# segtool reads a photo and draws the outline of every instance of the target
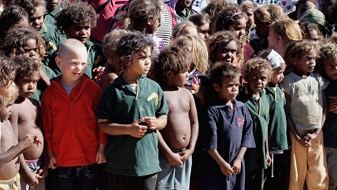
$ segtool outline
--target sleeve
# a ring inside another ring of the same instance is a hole
[[[253,122],[250,114],[248,110],[244,105],[242,108],[243,115],[245,119],[243,129],[242,137],[242,141],[241,146],[243,147],[252,148],[256,148],[255,141],[253,133]]]
[[[320,82],[321,90],[322,90],[326,89],[329,84],[329,81],[320,75],[318,74],[316,74],[316,75],[318,79],[319,84]]]
[[[41,108],[41,112],[43,127],[45,138],[47,145],[48,152],[53,152],[52,139],[52,116],[51,107],[52,103],[51,98],[48,92],[49,91],[45,91],[42,96]]]
[[[98,122],[105,122],[111,119],[112,109],[114,105],[113,104],[113,96],[111,91],[110,89],[112,88],[107,87],[103,92],[99,101],[98,107],[97,110],[97,116]]]
[[[100,130],[99,131],[98,122],[97,124],[98,136],[99,144],[107,144],[108,140],[107,139],[107,135]],[[93,97],[95,98],[95,102],[94,106],[95,106],[97,112],[97,108],[100,101],[100,99],[102,95],[102,91],[100,87],[98,85],[94,91],[98,93]]]
[[[211,107],[207,110],[207,116],[206,118],[205,125],[203,133],[200,134],[202,138],[202,149],[205,150],[212,150],[217,149],[217,137],[218,139],[217,132],[218,114],[215,112],[217,112],[215,108]]]
[[[281,83],[280,86],[281,90],[282,88],[284,92],[288,94],[291,94],[290,84],[291,84],[288,77],[285,77]]]

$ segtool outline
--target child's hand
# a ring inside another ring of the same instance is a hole
[[[102,152],[98,151],[96,154],[96,163],[98,164],[102,164],[106,162],[106,158],[104,152]]]
[[[50,152],[49,155],[49,160],[48,167],[52,169],[56,169],[57,167],[56,156],[55,158],[54,154]]]
[[[232,168],[235,174],[239,174],[241,172],[242,160],[240,159],[236,159],[233,161]]]
[[[30,172],[26,175],[23,175],[25,182],[31,186],[35,186],[39,184],[38,178],[35,176],[38,174],[33,173],[35,172],[29,171]]]
[[[270,166],[272,161],[270,156],[268,152],[266,155],[266,163],[268,167]]]
[[[141,118],[130,125],[130,129],[129,134],[134,137],[137,138],[143,138],[147,131],[148,126],[143,124],[144,122],[144,118]]]
[[[226,161],[225,163],[220,165],[220,169],[222,173],[226,176],[230,176],[234,174],[234,172],[231,166]]]
[[[182,162],[181,157],[178,153],[173,153],[172,151],[172,154],[171,154],[167,157],[166,158],[169,164],[173,166],[178,166],[183,164],[183,160]]]
[[[145,124],[146,123],[150,130],[156,130],[157,128],[157,118],[155,117],[145,117],[144,120]]]
[[[181,161],[183,162],[187,160],[193,153],[190,149],[186,149],[182,151],[178,154],[181,156]]]
[[[306,136],[302,138],[296,138],[299,143],[303,146],[306,147],[310,147],[311,146],[311,142],[310,137]]]
[[[335,97],[329,96],[328,99],[328,112],[335,112],[333,113],[337,112],[337,97]]]
[[[19,142],[23,143],[25,148],[28,148],[34,144],[36,144],[38,147],[41,143],[42,145],[42,143],[37,136],[29,134],[27,134],[23,139],[23,140]]]
[[[48,175],[48,167],[45,166],[40,169],[38,171],[35,177],[37,178],[35,179],[42,179],[47,177]]]

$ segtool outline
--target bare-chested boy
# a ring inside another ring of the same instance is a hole
[[[11,125],[9,118],[12,112],[12,106],[18,94],[17,89],[13,88],[12,92],[6,97],[0,95],[0,116],[1,120],[0,129],[0,189],[11,190],[15,190],[20,189],[20,178],[19,171],[20,167],[19,156],[21,153],[25,151],[32,146],[41,146],[41,142],[36,135],[26,134],[19,143],[18,138]]]
[[[153,67],[153,72],[154,77],[163,89],[169,108],[168,121],[166,127],[158,133],[160,154],[160,164],[162,171],[158,175],[156,189],[189,189],[191,169],[192,160],[191,156],[194,150],[197,139],[199,127],[196,108],[192,94],[186,89],[184,87],[189,75],[188,70],[190,65],[189,60],[185,58],[189,53],[187,50],[176,47],[169,47],[161,52],[157,61]]]
[[[43,136],[41,128],[40,109],[39,102],[29,97],[37,90],[37,83],[40,78],[39,70],[41,69],[41,65],[29,58],[24,56],[18,56],[12,59],[16,65],[17,63],[18,68],[16,73],[15,82],[19,89],[19,96],[14,102],[12,115],[10,120],[14,130],[16,130],[18,135],[18,140],[20,141],[28,134],[36,135],[43,143]],[[44,148],[44,143],[40,146],[31,146],[28,150],[23,153],[23,157],[20,157],[21,168],[20,172],[22,176],[20,181],[22,189],[30,189],[45,190],[45,185],[44,178],[48,175],[47,158],[46,154],[42,155]]]

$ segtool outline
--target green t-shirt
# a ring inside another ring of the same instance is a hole
[[[113,123],[128,124],[132,123],[137,120],[146,116],[155,117],[163,116],[168,114],[168,107],[161,88],[158,84],[145,76],[141,76],[138,81],[138,93],[127,83],[120,77],[118,78],[104,90],[98,109],[98,119],[107,119]],[[158,140],[156,131],[148,130],[146,135],[142,138],[137,138],[127,135],[109,136],[109,139],[106,152],[107,162],[107,172],[118,175],[133,176],[143,176],[153,174],[159,172],[161,169],[159,165],[158,150]]]

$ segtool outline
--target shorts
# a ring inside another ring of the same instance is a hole
[[[18,190],[20,186],[20,176],[18,172],[17,175],[16,175],[12,178],[8,180],[0,180],[0,190]]]

